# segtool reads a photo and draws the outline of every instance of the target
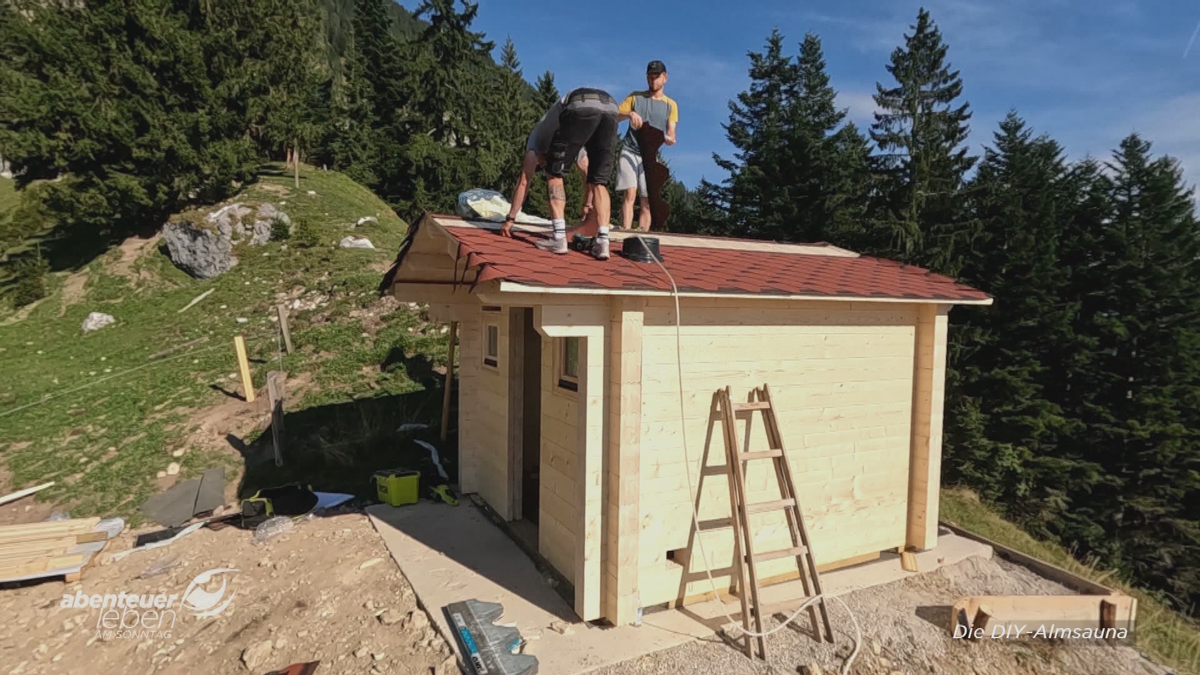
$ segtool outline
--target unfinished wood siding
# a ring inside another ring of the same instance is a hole
[[[710,588],[693,541],[686,469],[690,471],[702,521],[730,517],[721,423],[710,415],[713,392],[730,385],[733,401],[745,401],[751,389],[769,383],[818,564],[827,564],[904,545],[906,536],[917,306],[904,304],[767,301],[749,303],[717,299],[682,300],[683,405],[691,467],[684,463],[676,360],[675,310],[670,300],[649,300],[643,325],[642,435],[640,440],[641,520],[639,585],[644,605],[702,594]],[[733,556],[733,529],[724,527],[701,534],[719,588],[727,588]],[[771,551],[791,545],[783,512],[750,515],[756,551]],[[748,502],[757,503],[779,498],[774,472],[769,461],[753,461],[747,465]],[[738,415],[738,437],[744,450],[768,449],[760,412]],[[759,564],[759,579],[795,572],[795,560],[783,559]],[[689,565],[690,582],[684,587],[682,562]],[[666,552],[684,549],[672,562]]]
[[[936,546],[939,501],[945,374],[947,350],[948,306],[923,306],[920,311],[916,344],[913,417],[907,545],[921,549],[928,549]]]
[[[569,581],[575,582],[577,513],[578,438],[579,394],[558,386],[558,361],[562,338],[543,338],[542,343],[542,391],[539,490],[539,552]]]
[[[469,426],[470,454],[473,467],[476,490],[498,515],[507,520],[512,519],[509,477],[508,436],[508,405],[509,311],[485,311],[481,310],[477,328],[478,338],[473,335],[471,346],[464,341],[460,362],[474,362],[478,373],[474,383],[474,391],[468,394],[472,406],[464,408],[464,422]],[[499,346],[496,368],[483,364],[487,325],[497,325],[499,330]],[[464,386],[462,391],[465,395],[468,389]]]

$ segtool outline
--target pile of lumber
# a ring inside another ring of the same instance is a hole
[[[49,521],[18,525],[0,526],[0,582],[55,576],[64,576],[68,582],[77,580],[85,568],[95,560],[109,540],[123,529],[124,523],[117,518],[106,522],[94,517]]]

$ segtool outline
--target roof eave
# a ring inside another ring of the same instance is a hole
[[[678,297],[744,299],[761,300],[792,300],[846,302],[868,302],[914,304],[935,304],[989,306],[993,304],[995,298],[989,297],[982,299],[926,298],[835,295],[782,294],[730,293],[701,292],[680,292]],[[672,297],[672,292],[668,291],[648,289],[617,289],[537,286],[501,280],[493,290],[501,293],[548,294],[590,296],[619,296]]]

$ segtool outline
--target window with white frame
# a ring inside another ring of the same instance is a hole
[[[578,391],[580,350],[580,337],[567,337],[560,340],[558,364],[558,386],[571,391]]]

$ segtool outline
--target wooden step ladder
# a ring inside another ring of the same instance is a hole
[[[765,618],[782,611],[792,611],[809,598],[822,594],[820,580],[796,491],[786,451],[768,386],[764,384],[761,388],[753,389],[749,403],[732,403],[729,386],[717,391],[725,437],[726,458],[735,544],[735,583],[742,610],[743,628],[749,632],[751,613],[754,619],[754,632],[763,633]],[[756,563],[789,557],[795,557],[806,597],[777,605],[761,604]],[[785,511],[793,546],[779,550],[760,553],[755,552],[753,531],[749,524],[749,514]],[[771,459],[779,486],[780,500],[751,504],[746,501],[745,461]],[[744,411],[762,411],[770,449],[743,453],[739,447],[735,414]],[[825,602],[823,597],[808,608],[815,636],[820,640],[823,632],[825,641],[833,642],[832,631]],[[751,635],[744,635],[745,654],[752,659]],[[765,638],[757,637],[762,659],[767,659]],[[818,624],[818,606],[822,620]]]

